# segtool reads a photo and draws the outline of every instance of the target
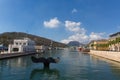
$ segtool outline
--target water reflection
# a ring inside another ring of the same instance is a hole
[[[96,56],[91,55],[91,59],[95,62],[97,63],[97,62],[102,60],[103,61],[108,63],[109,64],[111,65],[109,66],[115,66],[120,68],[120,63],[118,62],[107,59]]]
[[[30,80],[58,80],[60,76],[59,71],[57,69],[53,69],[45,68],[43,69],[33,69],[30,76]]]
[[[27,77],[24,75],[28,75],[25,73],[29,70],[26,69],[29,69],[29,66],[32,65],[32,64],[29,58],[27,57],[29,56],[26,56],[22,57],[14,58],[10,59],[0,60],[0,80],[14,80],[12,79],[17,80],[23,80],[23,79]]]
[[[13,68],[22,68],[27,66],[30,62],[24,58],[19,57],[19,58],[10,59],[6,60],[1,60],[0,62],[0,66],[7,66]]]
[[[117,78],[119,79],[120,77],[120,63],[118,62],[107,59],[95,56],[91,56],[92,60],[97,63],[98,62],[102,60],[103,62],[107,64],[111,71],[116,77]]]
[[[47,57],[51,57],[49,56],[56,57],[60,57],[61,60],[60,61],[58,64],[52,64],[50,65],[50,69],[43,68],[43,65],[41,64],[37,64],[32,62],[31,60],[31,56],[27,56],[10,59],[2,60],[0,60],[0,80],[120,80],[120,63],[119,63],[102,58],[94,56],[89,56],[89,54],[84,54],[80,52],[71,52],[68,50],[60,50],[56,51],[52,51],[47,53],[41,54],[36,55],[36,57],[42,57],[40,56]]]

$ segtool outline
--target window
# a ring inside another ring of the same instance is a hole
[[[13,48],[13,51],[19,51],[19,49],[17,48]]]
[[[19,43],[20,45],[22,44],[20,43]]]
[[[23,43],[23,45],[26,45],[26,43]]]
[[[17,41],[16,44],[17,45],[18,45]]]

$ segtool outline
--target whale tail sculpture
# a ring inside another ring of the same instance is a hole
[[[49,64],[51,63],[55,63],[59,62],[60,58],[58,57],[55,59],[51,57],[46,58],[44,57],[37,58],[33,56],[31,58],[34,63],[43,63],[44,64],[44,68],[47,68],[45,67],[49,68]]]

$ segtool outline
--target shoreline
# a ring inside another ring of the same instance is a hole
[[[97,56],[108,59],[113,61],[120,62],[120,52],[107,51],[100,51],[94,50],[90,50],[89,54],[92,55]]]
[[[0,54],[0,60],[13,58],[18,57],[30,55],[40,54],[36,52],[22,52],[20,53],[12,53]]]

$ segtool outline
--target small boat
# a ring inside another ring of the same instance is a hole
[[[90,49],[88,48],[81,48],[81,47],[77,49],[81,52],[90,52]]]

